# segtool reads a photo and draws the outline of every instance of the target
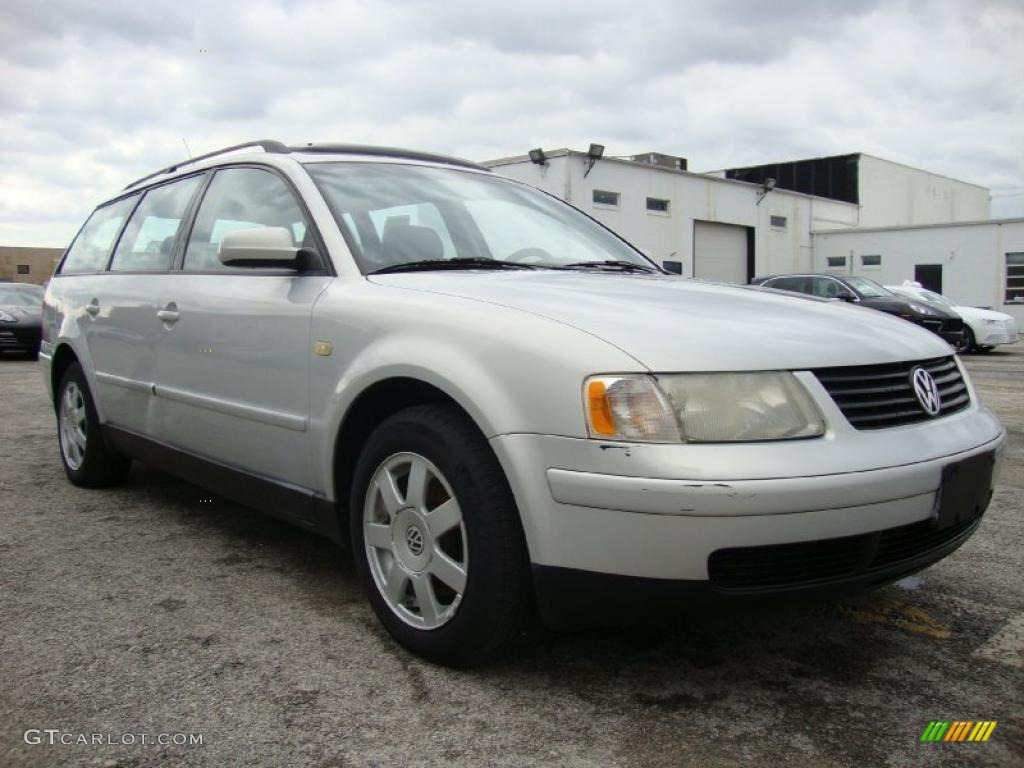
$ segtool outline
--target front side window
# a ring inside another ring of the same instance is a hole
[[[86,273],[100,271],[104,269],[117,235],[138,199],[138,194],[109,204],[98,209],[91,215],[71,246],[60,269],[60,274]]]
[[[307,220],[288,185],[273,172],[254,168],[227,168],[218,171],[205,194],[188,241],[183,268],[187,271],[205,271],[251,273],[249,269],[227,266],[221,263],[218,256],[219,246],[224,235],[234,230],[273,227],[285,228],[289,233],[296,247],[313,248],[312,233]]]
[[[307,163],[306,168],[321,191],[346,235],[363,273],[419,261],[442,262],[457,259],[484,259],[530,267],[554,269],[610,261],[624,262],[646,271],[654,266],[630,246],[573,207],[530,187],[489,174],[407,164],[347,162]]]
[[[838,297],[844,290],[840,283],[832,279],[820,277],[816,277],[812,279],[812,289],[813,295],[830,299]]]
[[[172,267],[173,247],[183,220],[201,181],[201,177],[197,176],[170,183],[147,191],[128,223],[115,251],[110,271],[152,272],[167,271]]]

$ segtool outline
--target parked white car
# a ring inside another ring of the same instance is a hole
[[[908,298],[924,301],[952,311],[961,316],[964,321],[968,335],[967,348],[977,351],[988,351],[996,346],[1017,343],[1019,339],[1018,327],[1015,318],[1005,313],[962,305],[955,305],[942,295],[926,289],[916,282],[908,281],[900,285],[890,285],[884,286],[892,291]]]
[[[1006,432],[979,400],[952,349],[935,334],[884,313],[758,289],[705,284],[668,275],[612,232],[558,199],[465,161],[413,152],[336,145],[295,147],[260,142],[185,162],[136,182],[97,208],[68,248],[45,296],[41,366],[55,403],[61,460],[71,483],[97,487],[122,480],[134,458],[348,544],[376,615],[398,642],[430,659],[455,666],[479,663],[509,647],[536,611],[552,627],[618,624],[681,615],[703,602],[846,594],[899,579],[953,552],[977,529],[990,498]]]

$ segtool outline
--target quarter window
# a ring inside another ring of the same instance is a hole
[[[172,267],[173,249],[182,221],[199,186],[202,177],[195,176],[148,190],[133,214],[120,239],[110,266],[111,271],[129,271],[152,272],[167,271]]]
[[[592,195],[592,200],[594,204],[617,207],[619,204],[619,193],[615,192],[599,190],[594,189]]]
[[[118,233],[138,199],[137,194],[109,204],[98,209],[91,215],[71,246],[60,269],[61,274],[85,273],[103,270]]]
[[[183,268],[187,271],[252,272],[248,269],[227,266],[221,263],[218,256],[221,241],[225,234],[234,230],[270,227],[279,227],[288,230],[296,247],[315,248],[308,223],[292,192],[282,179],[272,172],[253,168],[229,168],[219,170],[205,193],[186,250]]]
[[[1008,302],[1024,302],[1024,252],[1006,253],[1006,287],[1005,300]]]

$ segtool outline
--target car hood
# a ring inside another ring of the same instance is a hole
[[[368,278],[375,284],[491,303],[542,316],[576,328],[616,346],[654,372],[799,369],[841,365],[859,365],[931,358],[951,354],[951,348],[934,334],[883,313],[838,302],[782,294],[766,289],[730,286],[674,277],[555,271],[520,272],[442,271],[375,275]]]
[[[972,307],[964,306],[956,306],[955,309],[964,319],[981,320],[994,320],[1002,322],[1013,319],[1011,315],[995,311]]]
[[[29,322],[35,319],[41,321],[41,307],[6,304],[0,304],[0,311],[3,311],[17,318],[19,322]]]

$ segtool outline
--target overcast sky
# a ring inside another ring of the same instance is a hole
[[[338,1],[268,0],[159,4],[120,0],[4,0],[0,10],[0,245],[64,246],[97,201],[135,178],[185,156],[184,138],[194,155],[251,138],[388,144],[444,152],[479,160],[522,153],[533,146],[584,148],[595,140],[615,155],[652,150],[686,156],[693,171],[861,151],[991,187],[994,217],[1024,214],[1024,0],[963,0],[855,3],[851,0],[667,1],[546,0]]]

